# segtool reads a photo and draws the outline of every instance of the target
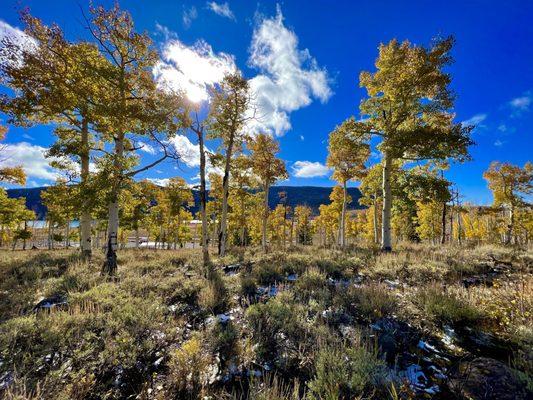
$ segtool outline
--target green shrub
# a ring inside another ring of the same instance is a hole
[[[317,269],[313,268],[301,275],[296,282],[294,288],[295,296],[301,301],[307,303],[309,300],[314,299],[320,302],[325,302],[330,298],[330,293],[325,274],[321,272]]]
[[[413,300],[416,305],[421,308],[423,313],[440,322],[457,323],[472,323],[478,321],[483,318],[481,312],[474,308],[464,301],[447,292],[445,288],[436,286],[429,286],[417,291],[414,295]]]
[[[309,394],[311,399],[322,400],[351,399],[358,398],[370,393],[371,389],[381,385],[385,378],[386,370],[385,362],[378,358],[376,352],[360,344],[355,346],[351,344],[345,345],[326,346],[319,351],[315,366],[316,370],[315,375],[308,385],[310,391]]]
[[[381,317],[390,313],[396,309],[396,300],[389,292],[387,288],[382,285],[372,284],[373,285],[359,287],[351,286],[338,292],[336,298],[336,303],[345,309],[351,315],[370,320]]]
[[[244,297],[248,298],[252,298],[257,292],[257,286],[254,279],[251,276],[243,274],[240,277],[240,294]]]
[[[104,283],[82,293],[71,293],[67,309],[36,313],[11,319],[0,325],[0,353],[6,368],[15,370],[23,376],[28,376],[28,385],[32,386],[39,375],[35,372],[40,370],[47,371],[46,380],[50,385],[55,382],[58,390],[64,386],[60,381],[66,384],[73,383],[82,368],[100,377],[110,373],[115,367],[120,366],[125,370],[134,368],[136,362],[150,359],[160,346],[157,340],[151,333],[158,330],[170,333],[166,326],[165,309],[156,299],[133,297],[113,283]],[[66,359],[70,361],[71,369],[59,372]],[[55,359],[52,368],[43,357],[47,355]]]
[[[281,337],[280,333],[289,341],[297,344],[303,341],[306,334],[306,329],[307,323],[305,317],[306,315],[304,307],[294,302],[289,293],[280,293],[276,298],[272,298],[264,304],[257,304],[250,306],[246,312],[246,318],[250,327],[253,340],[258,344],[256,352],[259,357],[268,361],[274,361],[279,354],[285,341]]]
[[[247,393],[246,399],[253,400],[298,400],[302,399],[300,392],[300,386],[298,381],[285,383],[275,375],[268,375],[261,378],[251,378],[250,386]],[[242,397],[233,396],[233,399],[237,400],[242,400]]]
[[[187,341],[179,348],[173,351],[170,355],[168,378],[171,384],[171,390],[176,398],[192,398],[190,399],[200,398],[205,391],[209,383],[210,377],[210,367],[213,363],[213,359],[210,353],[206,349],[200,338],[196,335]]]
[[[218,271],[212,270],[210,272],[206,282],[205,282],[198,295],[198,305],[212,314],[218,314],[223,312],[227,308],[229,299],[228,298],[228,293],[221,275]]]
[[[224,322],[216,321],[212,327],[207,331],[206,338],[210,352],[214,354],[218,353],[222,359],[226,361],[239,354],[240,353],[239,349],[240,345],[239,340],[240,335],[237,326],[231,321]]]
[[[262,285],[271,285],[282,280],[283,277],[281,269],[279,264],[272,263],[267,260],[266,262],[256,263],[253,267],[252,273],[257,282]]]

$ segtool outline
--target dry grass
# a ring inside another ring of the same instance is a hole
[[[255,249],[247,249],[239,276],[225,276],[220,266],[237,263],[242,254],[231,254],[223,259],[214,259],[214,268],[206,270],[202,267],[199,250],[125,250],[120,253],[118,274],[113,281],[99,275],[104,255],[96,254],[91,263],[81,262],[74,250],[1,252],[0,261],[0,374],[16,371],[15,379],[0,396],[13,399],[52,398],[83,398],[87,395],[114,398],[127,396],[195,398],[204,395],[216,398],[240,398],[242,391],[250,399],[295,399],[327,392],[334,362],[328,356],[336,352],[344,339],[337,327],[342,319],[351,318],[350,324],[365,330],[369,323],[394,314],[415,326],[438,330],[440,324],[465,324],[486,330],[516,345],[523,357],[515,357],[515,365],[528,380],[532,372],[530,349],[533,345],[533,277],[531,273],[533,252],[492,246],[474,248],[402,244],[391,254],[381,254],[372,249],[351,249],[346,252],[306,246],[293,248],[291,252],[263,255]],[[352,359],[343,376],[349,396],[369,395],[383,399],[390,387],[378,382],[383,367],[381,356],[362,342],[352,343]],[[214,374],[220,379],[232,368],[258,370],[266,363],[274,371],[270,378],[254,379],[241,391],[210,385]],[[494,279],[492,287],[482,285],[462,286],[462,279],[488,272],[495,262],[511,263],[504,273]],[[34,313],[33,306],[42,298],[61,294],[68,299],[68,307]],[[226,324],[205,322],[208,317],[238,309],[239,319]],[[278,285],[282,290],[274,297],[256,295],[261,285]],[[367,370],[363,361],[372,359],[375,369]],[[148,395],[150,389],[159,386],[161,390]],[[362,285],[353,285],[354,277],[362,281]],[[392,287],[385,279],[398,280]],[[311,393],[307,383],[316,382]],[[113,383],[121,379],[126,386]]]

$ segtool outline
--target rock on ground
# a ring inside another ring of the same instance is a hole
[[[483,357],[479,357],[469,361],[463,361],[459,363],[455,372],[450,381],[450,388],[461,398],[476,400],[525,400],[530,398],[523,385],[509,367],[503,363],[493,359]]]

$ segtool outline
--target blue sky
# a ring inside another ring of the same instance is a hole
[[[190,94],[197,99],[203,99],[203,85],[229,68],[238,67],[253,82],[264,117],[253,129],[270,131],[280,139],[281,157],[286,161],[291,177],[283,184],[332,186],[325,166],[328,133],[347,117],[358,114],[358,103],[365,93],[358,86],[358,76],[361,70],[372,70],[379,43],[395,38],[425,45],[435,36],[455,35],[457,43],[453,53],[456,62],[449,68],[457,96],[456,107],[457,121],[471,121],[478,125],[473,134],[476,145],[471,148],[473,161],[451,167],[446,176],[456,182],[465,200],[488,204],[492,198],[481,175],[493,159],[522,165],[533,157],[533,1],[450,1],[444,2],[422,1],[314,1],[256,2],[247,0],[223,2],[153,0],[149,2],[121,1],[121,6],[131,12],[139,30],[148,30],[161,52],[160,78],[173,80],[176,85],[191,81]],[[45,1],[3,0],[0,15],[0,34],[9,34],[20,25],[17,12],[21,6],[28,6],[33,14],[48,23],[57,22],[72,40],[86,37],[79,6],[87,8],[83,1]],[[28,167],[28,186],[49,184],[54,174],[42,159],[42,149],[53,143],[52,127],[36,127],[24,130],[11,127],[6,141],[11,152],[8,162],[22,162]],[[180,174],[193,184],[197,173],[194,142],[181,137],[175,144],[183,147],[185,161],[177,169],[170,163],[159,166],[142,176],[159,180]],[[177,66],[193,76],[175,75]],[[157,155],[142,152],[143,161],[148,161]]]

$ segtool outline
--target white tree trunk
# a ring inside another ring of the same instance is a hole
[[[377,194],[374,194],[374,201],[373,208],[374,206],[373,215],[373,219],[374,243],[378,244],[379,242],[379,228],[378,209]]]
[[[203,267],[209,266],[210,262],[208,244],[208,226],[206,208],[207,201],[206,182],[206,160],[204,146],[204,141],[203,130],[197,130],[199,146],[200,156],[200,209],[202,224],[201,240],[202,248]]]
[[[112,190],[110,203],[108,205],[108,219],[106,255],[106,261],[104,264],[103,272],[109,275],[115,275],[117,268],[117,258],[118,242],[119,220],[119,205],[118,201],[122,175],[122,159],[124,152],[124,142],[123,138],[117,138],[115,141],[115,169],[114,173],[116,174]]]
[[[218,251],[219,255],[223,257],[226,251],[227,233],[227,220],[228,208],[229,186],[230,174],[231,160],[233,148],[234,139],[233,134],[230,138],[226,152],[225,166],[223,180],[223,192],[222,205],[220,227],[218,247]]]
[[[66,229],[65,240],[65,248],[69,248],[70,246],[70,220],[67,219]]]
[[[513,238],[514,224],[515,215],[514,210],[514,206],[511,206],[509,210],[509,224],[508,224],[506,237],[505,244],[511,244]]]
[[[346,181],[344,181],[343,184],[343,200],[341,213],[339,227],[339,236],[338,243],[341,248],[344,249],[346,245],[345,233],[346,217],[346,212],[347,192]]]
[[[269,193],[269,185],[265,185],[264,190],[264,208],[263,212],[262,231],[262,248],[265,253],[267,252],[267,227],[268,223],[269,207],[268,201]]]
[[[118,240],[119,218],[119,209],[118,198],[114,198],[116,199],[108,204],[108,230],[107,239],[106,260],[106,264],[104,269],[107,274],[112,275],[116,272],[117,266],[117,257],[116,253],[118,249]]]
[[[48,248],[49,250],[53,250],[54,246],[54,241],[53,237],[54,233],[53,232],[53,224],[50,220],[48,223]]]
[[[89,205],[85,193],[82,193],[83,198],[82,205],[82,209],[80,215],[80,247],[83,258],[90,258],[92,254],[91,237],[91,230],[92,220]],[[81,187],[85,189],[89,175],[90,154],[89,151],[89,139],[88,124],[86,119],[82,119],[81,145],[82,147],[80,155],[81,163]]]
[[[383,176],[383,180],[382,184],[383,188],[383,199],[382,222],[382,238],[381,247],[382,251],[392,251],[391,228],[391,215],[392,201],[391,184],[390,179],[391,179],[392,157],[387,153],[384,154]]]

